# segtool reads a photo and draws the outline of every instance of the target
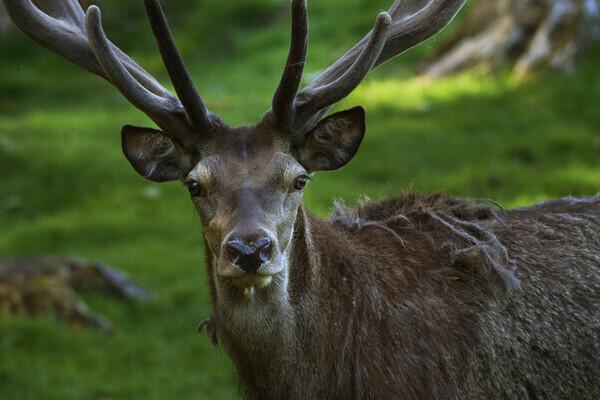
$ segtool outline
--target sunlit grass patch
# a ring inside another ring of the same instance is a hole
[[[370,80],[359,87],[353,95],[356,100],[367,107],[391,108],[400,111],[410,111],[427,113],[432,105],[431,103],[439,103],[452,102],[468,96],[494,96],[517,87],[516,83],[508,79],[495,79],[470,73],[465,73],[460,75],[434,80],[410,76],[403,79],[387,78],[379,80]]]

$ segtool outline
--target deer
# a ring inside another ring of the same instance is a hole
[[[125,98],[154,121],[159,129],[125,125],[121,131],[123,153],[138,174],[154,182],[179,181],[187,188],[202,224],[212,315],[200,324],[215,345],[220,343],[234,363],[243,398],[254,399],[600,399],[600,197],[556,199],[511,211],[443,194],[419,194],[413,191],[394,197],[364,203],[353,209],[339,204],[328,219],[315,218],[302,202],[303,191],[314,173],[342,168],[355,156],[366,130],[366,112],[361,106],[327,115],[334,105],[352,92],[372,69],[443,30],[463,6],[464,0],[396,0],[388,11],[379,14],[370,33],[308,85],[300,89],[308,42],[307,0],[291,0],[291,47],[270,108],[256,125],[232,127],[208,110],[182,60],[158,0],[143,0],[151,27],[176,95],[170,92],[107,39],[102,27],[100,9],[93,5],[84,12],[77,0],[1,0],[13,21],[29,38],[112,83]]]

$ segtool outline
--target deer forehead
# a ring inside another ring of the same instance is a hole
[[[196,165],[188,174],[188,179],[197,181],[213,189],[232,189],[243,186],[269,189],[273,189],[282,185],[286,185],[299,175],[306,174],[306,170],[290,155],[279,151],[263,151],[255,153],[252,157],[244,157],[240,154],[212,155],[201,160]]]

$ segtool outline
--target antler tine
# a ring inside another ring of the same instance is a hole
[[[1,0],[11,19],[20,30],[34,41],[93,73],[107,79],[103,71],[86,42],[85,33],[84,12],[76,1],[56,2],[58,1],[39,2],[39,9],[30,0]],[[40,9],[44,9],[46,13]]]
[[[451,22],[466,2],[466,0],[430,0],[425,7],[419,5],[424,2],[420,0],[406,0],[399,2],[395,2],[390,9],[389,12],[395,22],[392,28],[387,42],[381,54],[374,67],[378,66],[399,54],[437,34]]]
[[[380,55],[386,41],[392,20],[390,15],[386,12],[379,14],[374,27],[368,38],[368,41],[352,65],[339,77],[325,85],[313,88],[307,87],[297,96],[297,112],[296,117],[298,121],[305,121],[310,123],[310,116],[328,106],[336,103],[351,93],[360,83],[371,70]]]
[[[139,83],[129,72],[121,62],[106,37],[102,28],[100,8],[91,5],[86,12],[86,27],[90,45],[98,61],[108,78],[129,102],[152,118],[161,128],[176,136],[184,145],[193,146],[194,140],[189,137],[189,126],[183,118],[178,118],[176,114],[181,113],[181,104],[174,96],[164,97],[158,96]],[[173,99],[177,102],[174,108]]]
[[[290,49],[282,77],[280,82],[276,90],[272,103],[272,111],[279,124],[286,126],[292,124],[293,114],[293,104],[301,82],[307,54],[308,42],[308,25],[307,0],[292,0],[291,5],[291,14],[292,27]]]
[[[85,14],[78,2],[71,0],[59,1],[37,0],[37,7],[29,0],[2,0],[9,15],[13,21],[21,31],[37,43],[66,58],[85,69],[107,80],[108,79],[102,68],[97,61],[88,43],[85,25]],[[150,75],[140,67],[124,53],[111,43],[111,46],[131,74],[150,91],[162,97],[171,93],[163,87]]]
[[[179,99],[157,81],[129,57],[106,38],[102,29],[99,9],[92,5],[85,14],[77,0],[36,0],[35,4],[30,0],[1,0],[7,12],[13,21],[22,32],[41,45],[110,82],[119,89],[132,104],[147,114],[166,133],[186,147],[193,149],[199,140],[186,116],[185,111]]]
[[[178,50],[170,30],[165,16],[158,0],[144,0],[146,11],[164,63],[174,86],[175,90],[185,109],[193,127],[202,132],[210,132],[220,124],[220,119],[209,111],[196,88],[193,82]]]
[[[338,101],[345,97],[356,87],[369,71],[408,49],[438,33],[450,22],[462,7],[466,0],[396,0],[389,11],[392,22],[384,44],[375,61],[367,69],[360,65],[359,61],[368,64],[373,60],[367,56],[361,61],[362,55],[373,42],[373,36],[377,35],[377,26],[363,39],[342,57],[297,94],[294,124],[293,130],[299,135],[303,135],[313,128],[316,124],[331,108]],[[360,79],[351,71],[361,70]],[[345,84],[345,80],[352,80],[352,84]]]

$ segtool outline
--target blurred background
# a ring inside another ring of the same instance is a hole
[[[179,183],[154,184],[138,176],[120,152],[120,129],[123,124],[154,126],[142,113],[130,106],[110,84],[32,43],[6,21],[0,13],[0,257],[54,254],[104,262],[121,270],[156,296],[155,303],[124,302],[94,291],[79,290],[79,299],[114,323],[116,332],[110,336],[96,329],[60,323],[49,311],[38,315],[12,314],[0,304],[0,399],[120,400],[133,399],[237,399],[233,369],[222,349],[213,347],[205,336],[196,335],[196,325],[211,314],[200,225],[185,188]],[[376,69],[336,110],[362,105],[367,109],[367,133],[358,155],[343,170],[317,174],[305,191],[305,202],[318,215],[326,218],[335,198],[354,205],[361,200],[397,194],[412,188],[424,192],[442,192],[474,199],[491,199],[507,209],[555,197],[593,195],[600,190],[600,60],[598,0],[476,0],[469,3],[445,32]],[[268,108],[286,59],[289,42],[289,2],[285,0],[162,0],[177,42],[207,106],[231,125],[254,124]],[[304,83],[308,83],[370,30],[378,12],[389,8],[392,0],[309,0],[310,42]],[[102,7],[104,26],[109,38],[166,86],[170,87],[140,1],[105,0],[94,2]]]

